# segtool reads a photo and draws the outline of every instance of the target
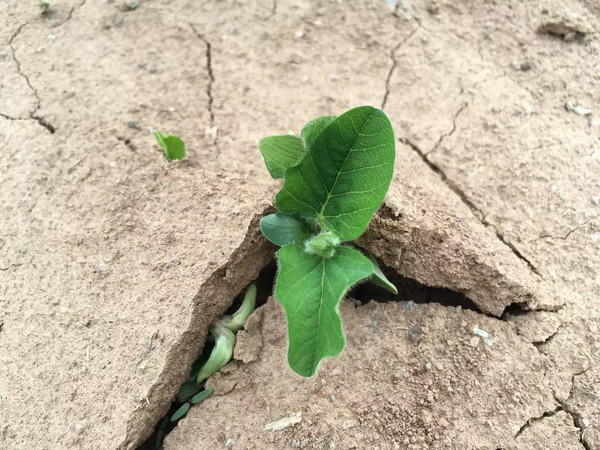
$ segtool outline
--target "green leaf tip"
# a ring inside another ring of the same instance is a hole
[[[172,135],[165,137],[162,133],[158,131],[154,131],[153,133],[159,145],[160,145],[164,152],[165,159],[170,162],[174,160],[181,160],[185,157],[186,153],[185,144],[179,137]]]
[[[177,409],[175,413],[171,416],[170,421],[172,422],[176,422],[185,416],[189,410],[191,406],[191,404],[187,402]]]
[[[195,395],[190,399],[190,403],[194,405],[199,403],[203,401],[209,397],[214,392],[214,388],[211,387],[202,391]]]
[[[302,376],[307,377],[312,376],[323,358],[339,354],[344,346],[344,338],[339,311],[339,302],[350,287],[362,279],[372,274],[373,267],[370,261],[358,251],[348,247],[340,247],[330,259],[319,256],[306,254],[298,245],[288,245],[277,252],[279,271],[275,288],[275,296],[284,308],[287,320],[289,341],[288,352],[288,361],[292,369]]]
[[[372,253],[367,252],[369,259],[373,265],[373,275],[370,281],[374,284],[396,295],[398,291],[394,284],[390,282],[382,271],[376,259]]]

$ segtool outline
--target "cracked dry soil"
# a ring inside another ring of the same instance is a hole
[[[520,449],[600,449],[600,307],[600,122],[600,75],[599,6],[592,0],[494,2],[414,0],[405,12],[382,1],[267,0],[225,1],[145,0],[134,11],[117,2],[54,0],[51,20],[41,16],[36,2],[5,1],[0,9],[0,147],[6,156],[0,167],[0,448],[138,448],[164,413],[203,344],[208,326],[271,258],[273,249],[257,235],[256,220],[266,211],[276,189],[256,151],[259,137],[300,129],[313,116],[338,113],[361,103],[384,106],[398,137],[396,174],[385,204],[361,242],[400,275],[468,296],[473,309],[442,306],[434,294],[415,308],[404,291],[396,302],[359,304],[347,299],[341,307],[348,346],[340,357],[327,360],[315,378],[306,380],[294,376],[285,363],[285,328],[280,309],[272,299],[256,313],[242,337],[237,359],[211,380],[218,394],[195,408],[167,439],[166,448],[241,448]],[[178,134],[188,144],[187,162],[168,165],[145,128]],[[302,421],[280,431],[264,430],[267,424],[292,415]],[[563,107],[571,100],[593,111],[583,117]],[[473,324],[492,334],[492,347],[471,332]]]

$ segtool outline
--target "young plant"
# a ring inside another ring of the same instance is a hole
[[[159,131],[154,131],[153,133],[158,143],[164,151],[164,155],[166,160],[170,162],[174,160],[181,160],[185,157],[186,153],[185,144],[179,137],[172,135],[166,137],[162,135]]]
[[[397,294],[396,288],[385,278],[372,255],[365,256],[349,243],[363,234],[373,215],[383,201],[393,176],[395,153],[395,139],[391,124],[384,112],[373,107],[363,106],[351,110],[337,117],[325,116],[312,120],[302,129],[300,138],[292,136],[276,136],[263,139],[258,143],[266,165],[273,178],[284,178],[284,183],[275,200],[278,212],[263,218],[260,224],[261,230],[267,239],[282,248],[276,253],[279,267],[275,288],[275,296],[285,309],[288,328],[288,361],[292,369],[302,376],[312,376],[323,358],[339,354],[345,345],[338,303],[352,285],[370,276],[379,285]]]

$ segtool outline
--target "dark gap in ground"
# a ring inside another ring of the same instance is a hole
[[[384,274],[398,288],[398,294],[394,294],[369,282],[364,282],[357,285],[350,290],[347,296],[355,299],[364,304],[372,300],[379,302],[406,301],[412,301],[419,304],[434,302],[449,307],[460,307],[483,314],[475,304],[463,294],[444,288],[430,287],[399,274],[394,270],[380,263],[380,267]],[[277,266],[276,260],[272,259],[260,272],[258,277],[254,282],[257,286],[256,308],[262,306],[273,293]],[[175,398],[167,414],[159,420],[152,435],[142,444],[138,448],[138,450],[156,450],[164,447],[156,445],[158,433],[164,421],[169,419],[183,403]],[[237,310],[241,304],[246,287],[237,296],[224,314],[231,314]],[[208,356],[212,348],[212,343],[207,338],[203,351],[203,355]],[[165,437],[176,427],[176,423],[169,422],[164,435]]]
[[[275,258],[260,271],[258,278],[254,282],[257,286],[256,309],[267,302],[268,297],[272,295],[277,266]],[[170,418],[184,403],[175,398],[172,402],[167,414],[158,421],[152,434],[147,440],[138,447],[138,450],[158,450],[164,447],[161,445],[157,445],[157,441],[158,435],[164,422]],[[245,287],[236,297],[232,304],[224,314],[231,314],[237,310],[242,302],[246,289]],[[212,350],[214,344],[207,338],[200,358],[204,357],[207,358]],[[163,439],[177,426],[177,422],[169,422],[165,430]],[[188,373],[192,371],[191,367]]]
[[[449,307],[460,307],[484,314],[475,303],[463,294],[446,288],[433,287],[427,286],[413,279],[402,276],[392,269],[379,262],[380,268],[387,278],[395,285],[398,290],[398,294],[394,294],[372,283],[367,282],[356,285],[347,295],[363,303],[367,303],[372,300],[379,302],[404,301],[412,301],[417,304],[430,303],[437,303]]]
[[[512,303],[506,307],[503,312],[501,316],[501,320],[507,321],[510,316],[521,316],[527,314],[531,312],[525,303]]]

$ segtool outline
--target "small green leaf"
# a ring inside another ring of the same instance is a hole
[[[288,245],[278,250],[279,271],[275,288],[275,296],[284,307],[287,319],[289,340],[288,353],[288,361],[293,370],[304,377],[313,376],[322,358],[339,354],[344,347],[344,339],[339,311],[339,303],[342,297],[353,284],[372,274],[373,267],[370,261],[358,251],[348,247],[339,247],[331,258],[306,254],[298,245]]]
[[[375,257],[371,252],[367,252],[369,259],[373,265],[373,276],[370,280],[372,283],[387,290],[388,291],[394,294],[398,294],[398,291],[394,284],[390,282],[382,271]]]
[[[214,388],[211,387],[197,394],[193,397],[192,397],[190,401],[192,405],[197,404],[203,401],[207,398],[214,392]]]
[[[266,166],[272,177],[276,179],[283,178],[287,168],[297,165],[306,153],[301,139],[295,136],[287,135],[280,136],[274,136],[261,139],[259,143],[259,148],[263,156]]]
[[[292,215],[277,213],[263,217],[260,222],[260,228],[264,236],[273,243],[281,247],[293,243],[300,244],[310,237],[310,230],[306,222]]]
[[[192,405],[188,402],[185,402],[181,407],[177,409],[175,413],[171,416],[170,421],[172,422],[176,422],[186,415]]]
[[[301,134],[301,139],[303,140],[305,148],[308,149],[312,146],[313,143],[327,126],[333,121],[335,120],[336,116],[322,116],[308,122],[302,129]]]
[[[182,140],[178,137],[173,135],[165,137],[158,130],[153,133],[159,144],[164,151],[165,158],[170,162],[174,160],[180,160],[184,158],[186,154],[185,145]]]
[[[200,391],[200,387],[195,379],[193,380],[189,380],[184,383],[179,390],[177,394],[177,399],[182,402],[186,401]]]
[[[299,164],[286,170],[284,186],[277,195],[276,202],[278,208],[281,212],[300,215],[305,218],[316,218],[326,230],[336,233],[342,241],[354,240],[362,234],[377,209],[383,201],[393,175],[395,154],[395,139],[391,124],[384,112],[373,107],[365,106],[350,110],[333,120],[312,143],[306,155]]]

